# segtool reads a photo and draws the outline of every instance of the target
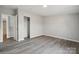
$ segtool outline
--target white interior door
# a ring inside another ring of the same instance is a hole
[[[13,16],[8,16],[8,34],[9,38],[12,37],[14,37],[14,21]]]
[[[12,17],[14,18],[14,35],[16,42],[18,40],[17,37],[17,15]]]
[[[17,40],[17,20],[16,16],[10,16],[12,15],[8,16],[8,37],[11,38],[9,37],[14,37],[14,40]]]

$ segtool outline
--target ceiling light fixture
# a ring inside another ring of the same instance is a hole
[[[47,7],[47,5],[43,5],[43,7]]]

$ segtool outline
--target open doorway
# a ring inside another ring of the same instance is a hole
[[[3,20],[3,43],[5,48],[7,45],[7,25],[6,27],[7,23],[6,20]]]
[[[24,16],[24,39],[26,40],[30,39],[30,17],[28,17]]]
[[[17,22],[16,16],[7,15],[3,15],[3,20],[2,18],[3,22],[3,39],[4,47],[15,45],[15,44],[17,40],[17,35],[16,37],[17,33],[16,30],[17,32],[16,24],[17,23],[16,20]]]

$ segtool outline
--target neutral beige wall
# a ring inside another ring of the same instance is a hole
[[[44,34],[46,35],[54,37],[52,36],[54,36],[62,38],[67,38],[68,40],[77,41],[79,42],[79,14],[70,14],[66,15],[62,15],[54,16],[45,17],[44,20],[45,25],[44,26],[44,31],[45,29]]]

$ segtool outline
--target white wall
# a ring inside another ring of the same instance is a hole
[[[62,15],[58,15],[52,16],[44,17],[29,13],[21,9],[18,9],[19,21],[19,40],[24,40],[24,30],[23,32],[24,26],[24,21],[23,16],[31,17],[30,18],[31,21],[29,22],[31,22],[30,27],[31,38],[34,37],[42,35],[45,35],[54,37],[54,36],[59,38],[63,38],[68,40],[75,41],[79,42],[79,35],[78,37],[79,33],[79,25],[78,27],[79,23],[79,14],[72,14]]]
[[[27,23],[28,25],[27,21],[28,23],[27,18],[24,17],[24,37],[26,38],[28,34],[27,33],[27,28],[28,30]]]
[[[54,37],[53,36],[60,38],[64,38],[72,41],[78,41],[79,43],[79,14],[68,14],[70,15],[65,15],[53,16],[49,16],[44,18],[44,23],[45,21],[44,26],[44,34],[50,36]]]
[[[24,18],[23,17],[25,16],[30,17],[30,34],[31,38],[42,35],[43,31],[42,26],[42,17],[41,16],[29,13],[21,9],[18,9],[18,13],[19,25],[19,40],[24,40],[24,35],[25,37],[24,33],[23,29],[24,31]]]

